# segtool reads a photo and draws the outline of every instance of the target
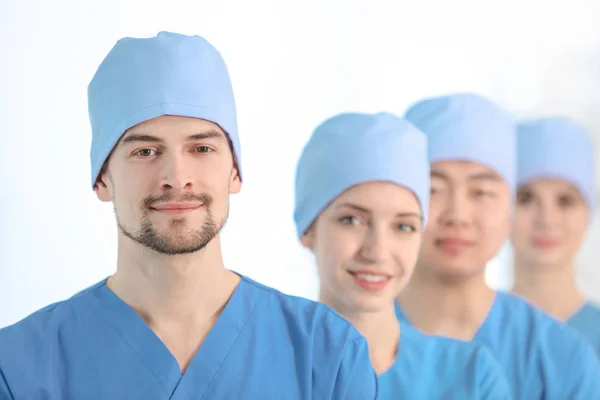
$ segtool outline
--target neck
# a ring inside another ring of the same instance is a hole
[[[514,263],[515,267],[515,278],[512,292],[526,299],[534,305],[556,318],[562,321],[566,320],[576,312],[585,302],[585,298],[579,290],[576,281],[574,271],[574,262],[556,266],[540,265],[528,265],[523,261],[516,258]]]
[[[364,336],[367,341],[369,348],[370,359],[377,374],[380,375],[390,368],[396,359],[398,346],[400,338],[400,325],[396,316],[393,302],[384,309],[374,312],[352,311],[338,310],[329,303],[325,301],[321,300],[335,309],[345,318]]]
[[[171,256],[160,254],[141,246],[120,235],[117,272],[108,281],[109,288],[126,303],[132,307],[151,327],[167,324],[173,326],[191,326],[213,319],[220,311],[228,300],[239,281],[239,277],[224,268],[220,248],[220,239],[218,234],[205,248],[192,254]]]
[[[171,256],[160,254],[143,247],[123,236],[119,236],[118,264],[117,271],[107,282],[108,287],[119,297],[137,312],[169,350],[178,363],[183,374],[208,333],[213,327],[240,280],[239,276],[225,269],[222,261],[219,234],[205,248],[192,254]]]
[[[399,303],[408,319],[418,328],[426,333],[445,336],[469,341],[474,338],[487,316],[495,300],[495,292],[485,284],[484,272],[458,281],[449,281],[426,273],[417,267],[408,285],[398,298]]]

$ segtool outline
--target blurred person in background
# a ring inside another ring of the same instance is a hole
[[[486,346],[502,365],[515,399],[600,399],[600,363],[590,343],[570,327],[558,322],[518,296],[494,290],[485,282],[485,268],[510,236],[516,187],[517,150],[516,125],[508,113],[486,98],[469,92],[423,99],[408,109],[405,117],[427,135],[431,168],[431,191],[429,217],[415,271],[405,290],[398,295],[402,318],[427,333],[447,336],[474,342]]]
[[[523,122],[518,127],[518,166],[517,170],[518,184],[512,242],[514,253],[515,280],[513,292],[525,298],[549,314],[578,330],[588,338],[600,356],[600,308],[585,298],[579,289],[576,280],[576,257],[593,219],[596,202],[594,182],[594,147],[591,139],[583,127],[567,117],[549,117]]]

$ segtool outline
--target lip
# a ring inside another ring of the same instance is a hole
[[[549,238],[534,238],[532,241],[533,246],[538,248],[547,249],[555,247],[558,245],[558,240],[553,239]]]
[[[447,237],[445,238],[437,239],[435,243],[437,247],[448,253],[456,255],[460,253],[469,247],[473,245],[473,241],[468,240],[460,238],[452,237]]]
[[[364,270],[359,270],[357,271],[348,271],[353,278],[356,284],[363,289],[367,291],[373,292],[377,292],[383,290],[388,285],[391,280],[392,275],[378,271]],[[385,278],[379,281],[369,281],[365,279],[360,276],[361,274],[365,274],[377,276]]]
[[[164,203],[151,207],[153,210],[164,213],[169,214],[181,214],[190,212],[200,208],[203,204],[193,203],[172,202],[170,203]]]

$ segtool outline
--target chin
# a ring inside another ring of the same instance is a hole
[[[193,240],[189,240],[189,238],[177,237],[167,237],[169,238],[165,238],[165,242],[169,247],[185,249],[185,248],[196,247],[197,245],[197,241]]]
[[[484,272],[485,268],[475,267],[465,267],[465,264],[458,265],[454,263],[447,264],[439,263],[435,270],[435,274],[442,280],[448,282],[460,282],[468,279],[474,276]]]
[[[561,255],[554,254],[550,252],[544,252],[533,257],[529,259],[531,260],[530,264],[539,268],[551,268],[561,266],[565,264],[565,258],[560,256]]]
[[[389,296],[379,295],[356,295],[351,304],[351,306],[356,312],[365,313],[376,313],[380,312],[393,305],[395,299]]]

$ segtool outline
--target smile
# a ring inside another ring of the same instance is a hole
[[[391,279],[391,275],[379,273],[372,272],[360,271],[355,272],[349,271],[349,272],[353,277],[356,283],[363,289],[370,291],[379,291],[385,288]]]

